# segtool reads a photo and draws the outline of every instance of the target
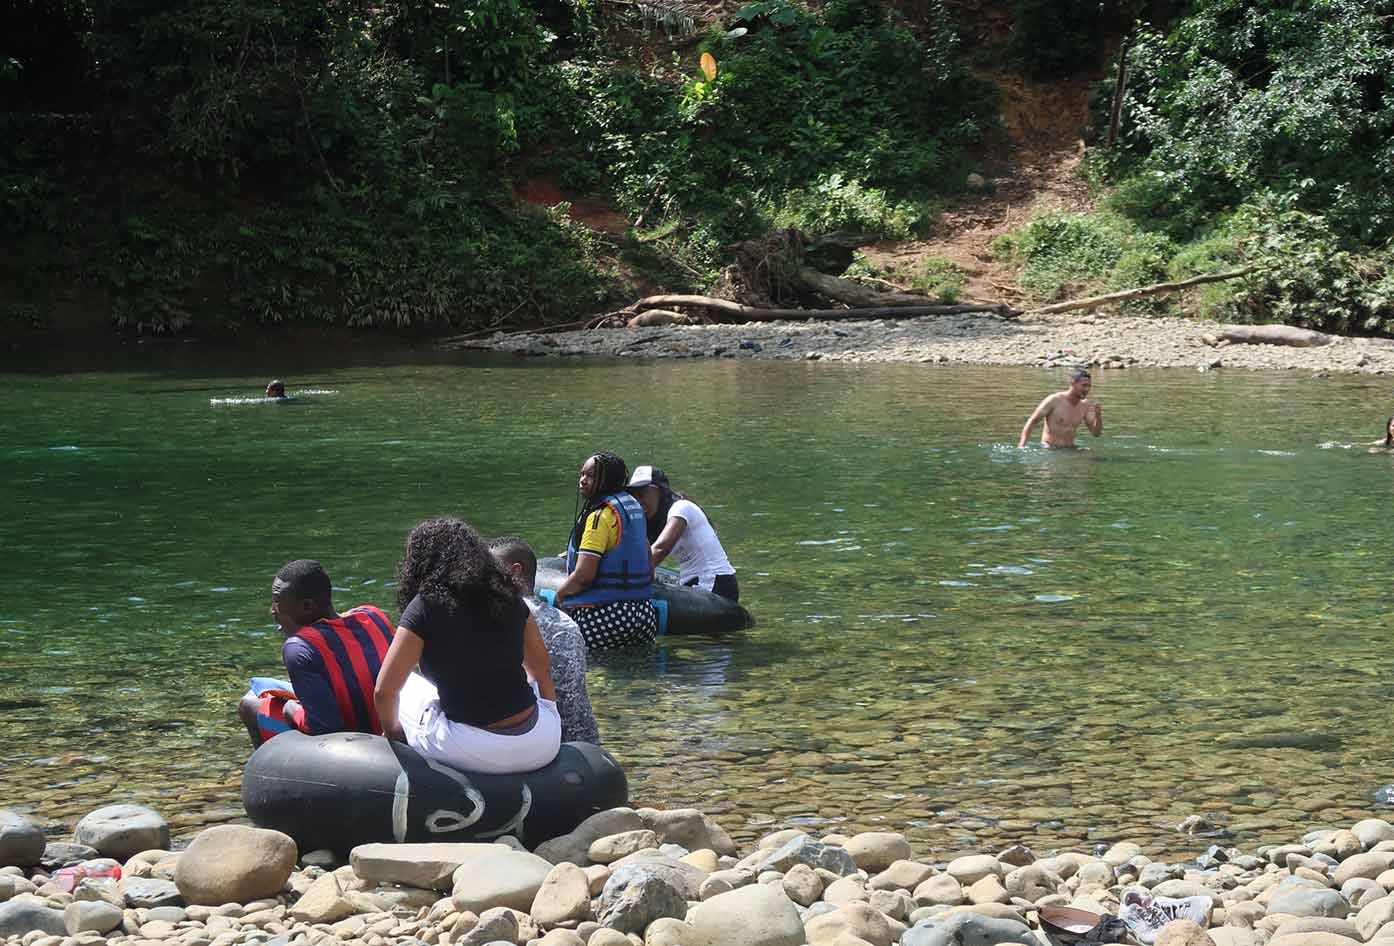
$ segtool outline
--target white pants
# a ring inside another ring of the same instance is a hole
[[[418,673],[411,673],[403,686],[399,699],[399,719],[408,744],[427,758],[463,771],[493,774],[529,772],[546,766],[557,756],[561,742],[561,723],[556,704],[539,696],[537,700],[538,716],[532,730],[518,735],[506,735],[450,720],[442,710],[436,686]]]

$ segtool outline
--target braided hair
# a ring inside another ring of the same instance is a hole
[[[434,604],[474,607],[483,610],[497,621],[511,617],[519,599],[517,587],[474,528],[462,520],[447,518],[431,518],[417,525],[408,536],[404,558],[399,567],[398,607],[403,610],[418,594]]]
[[[585,463],[595,460],[597,486],[595,498],[582,496],[578,488],[577,503],[580,508],[570,534],[570,544],[578,548],[584,529],[584,522],[587,516],[603,507],[602,497],[624,490],[628,479],[628,470],[623,459],[614,453],[602,452],[591,455]]]

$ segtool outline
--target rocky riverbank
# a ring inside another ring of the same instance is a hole
[[[204,829],[182,850],[172,850],[167,823],[151,809],[121,804],[97,810],[79,822],[71,841],[51,841],[23,816],[0,809],[0,929],[4,946],[584,946],[996,946],[1059,946],[1041,927],[1042,908],[1067,905],[1100,917],[1118,913],[1125,890],[1141,887],[1150,897],[1196,897],[1194,915],[1123,935],[1121,926],[1108,941],[1155,940],[1155,946],[1350,946],[1394,937],[1394,824],[1371,817],[1346,828],[1316,827],[1299,839],[1246,852],[1214,846],[1186,862],[1153,861],[1137,843],[1119,842],[1106,849],[1036,854],[1023,845],[942,860],[917,854],[902,835],[884,832],[814,837],[796,829],[778,831],[742,852],[716,823],[696,810],[612,809],[589,818],[571,833],[527,851],[511,836],[494,843],[360,845],[343,864],[329,851],[300,852],[285,834],[236,824]]]
[[[684,325],[597,329],[551,334],[498,334],[483,340],[454,343],[454,347],[485,349],[530,356],[586,356],[632,358],[718,358],[815,361],[945,363],[1058,367],[1085,364],[1112,369],[1134,367],[1229,368],[1384,374],[1394,371],[1394,343],[1384,339],[1340,338],[1333,344],[1312,348],[1215,343],[1216,323],[1196,320],[1103,315],[1024,316],[1011,321],[984,314],[895,320],[832,322],[784,322],[743,325]]]

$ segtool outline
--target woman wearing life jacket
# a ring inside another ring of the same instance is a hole
[[[682,494],[674,491],[663,471],[653,466],[638,466],[628,484],[629,491],[638,499],[646,514],[652,567],[656,567],[670,555],[675,556],[679,564],[681,584],[703,588],[734,602],[739,600],[739,590],[735,574],[724,549],[706,515],[697,504]]]
[[[555,603],[578,624],[589,650],[601,650],[654,642],[659,621],[651,599],[651,569],[644,511],[636,499],[625,491],[627,472],[623,459],[611,453],[600,453],[587,458],[579,473],[578,488],[583,507],[571,530],[567,551],[567,577],[557,589]]]

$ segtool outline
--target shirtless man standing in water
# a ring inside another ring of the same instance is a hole
[[[1093,383],[1089,372],[1078,368],[1070,374],[1070,387],[1066,390],[1048,395],[1031,414],[1021,432],[1018,448],[1025,447],[1034,427],[1044,419],[1045,423],[1040,443],[1045,447],[1073,447],[1076,430],[1081,423],[1085,424],[1093,435],[1098,436],[1102,431],[1101,407],[1096,403],[1086,400]]]

